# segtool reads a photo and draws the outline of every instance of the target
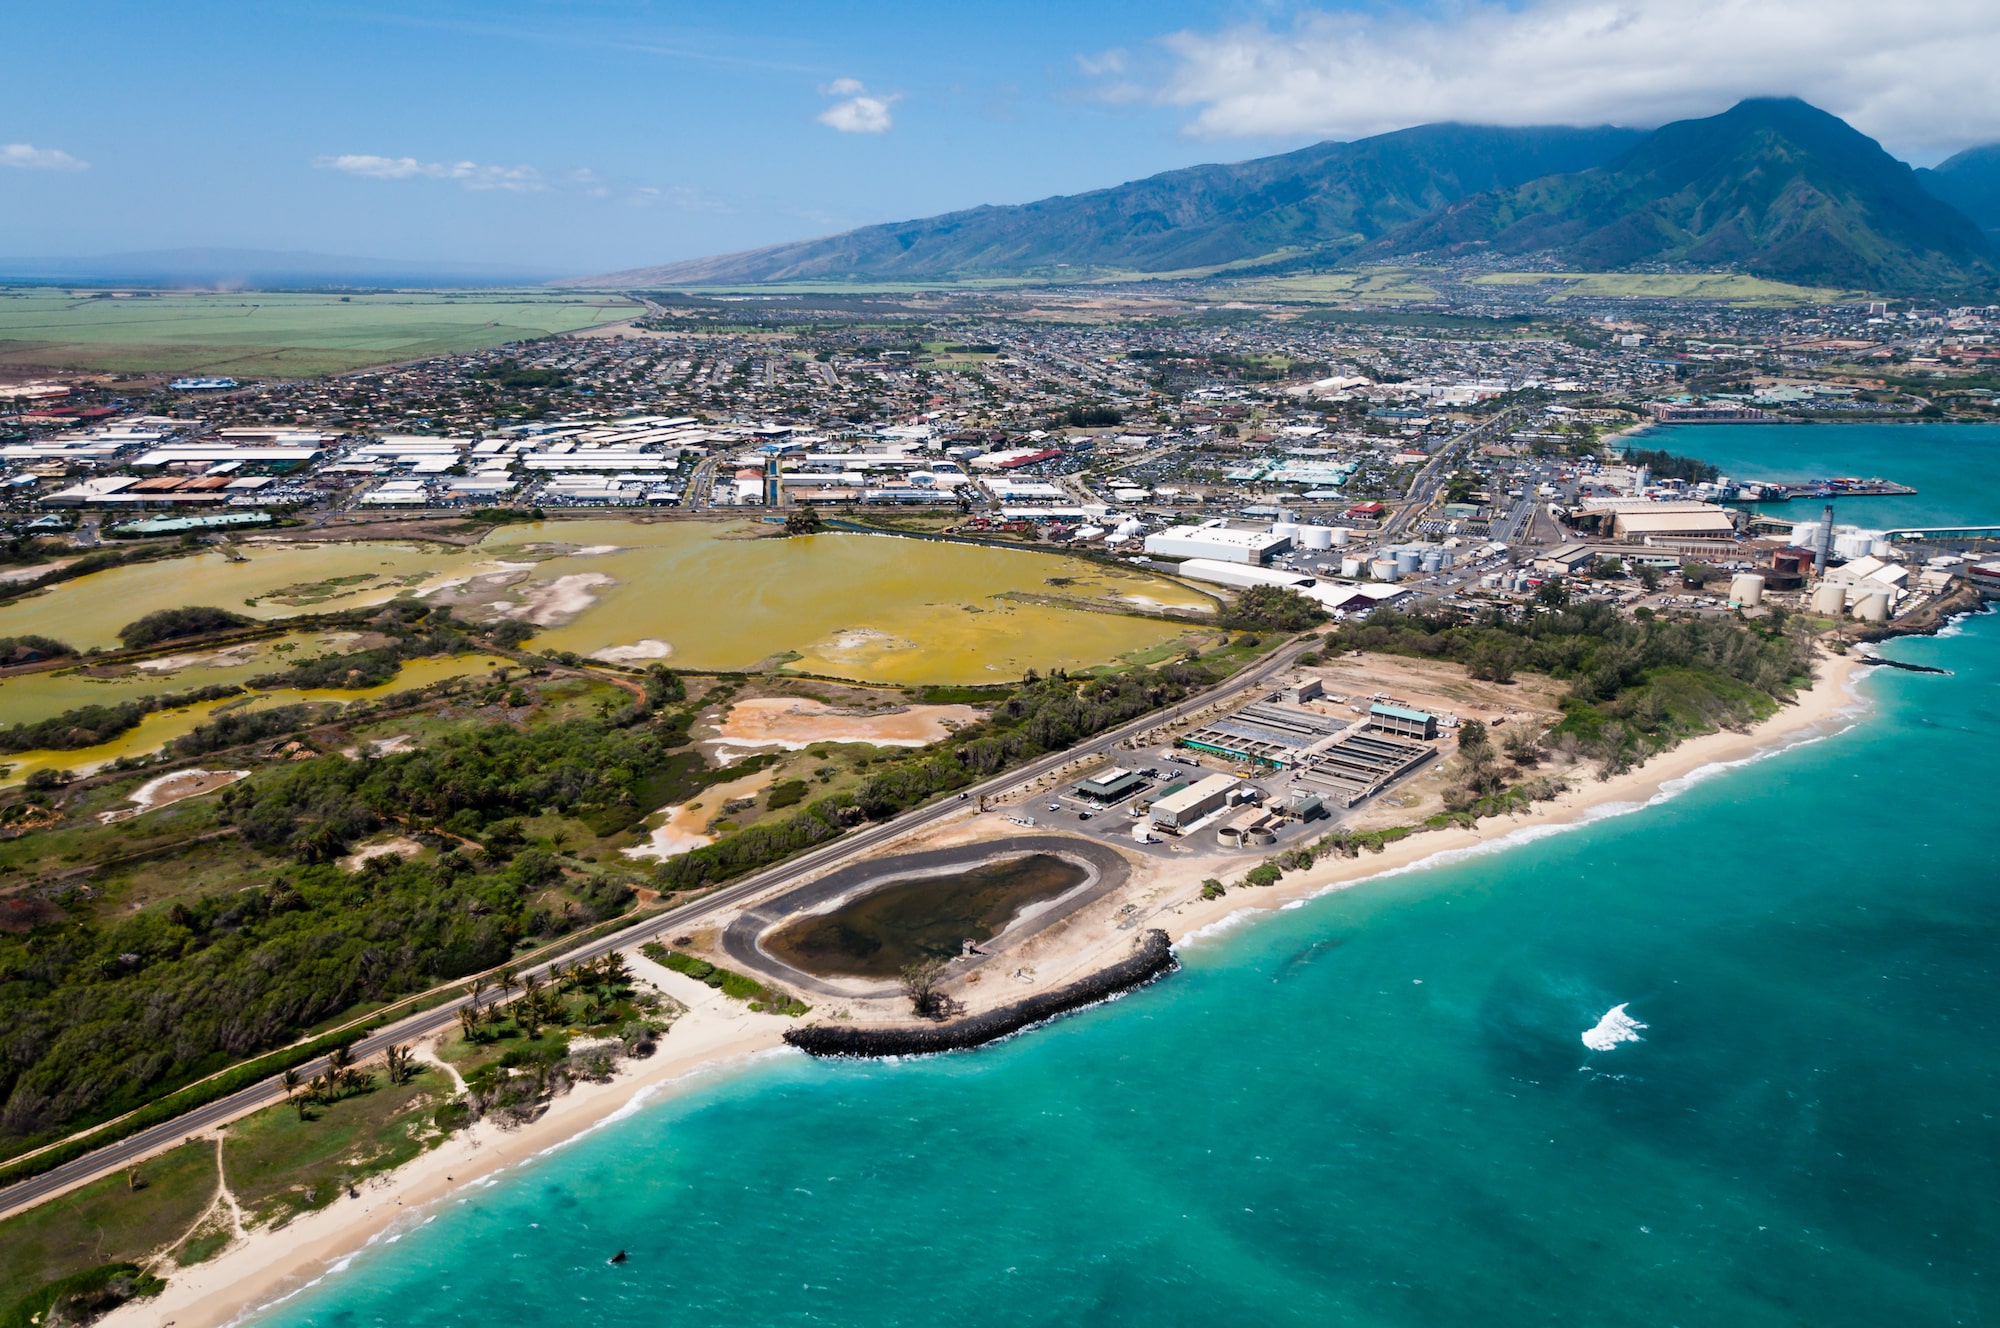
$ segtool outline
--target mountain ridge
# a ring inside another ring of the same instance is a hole
[[[592,280],[675,284],[833,279],[861,269],[877,279],[1001,276],[1065,266],[1109,268],[1155,273],[1254,261],[1291,252],[1302,258],[1334,259],[1454,198],[1607,159],[1643,135],[1609,126],[1504,128],[1437,123],[1346,143],[1324,142],[1288,153],[1229,164],[1185,167],[1102,189],[1011,205],[985,205],[930,217],[865,227],[825,237],[612,274]]]
[[[1750,98],[1715,116],[1676,121],[1653,130],[1436,124],[1235,163],[1186,167],[1103,189],[1012,205],[990,205],[785,244],[557,283],[563,285],[755,285],[788,281],[956,281],[982,278],[1071,279],[1087,275],[1170,276],[1184,272],[1265,271],[1484,255],[1546,258],[1577,271],[1646,267],[1719,268],[1808,285],[1925,292],[1993,287],[2000,279],[2000,259],[1982,225],[2000,225],[2000,147],[1963,153],[1932,171],[1917,172],[1839,118],[1795,98]],[[1978,224],[1954,206],[1954,197],[1992,218]]]
[[[1925,189],[1915,171],[1843,121],[1798,99],[1749,99],[1717,116],[1671,123],[1604,167],[1463,198],[1371,245],[1361,257],[1461,256],[1474,250],[1503,254],[1555,253],[1579,268],[1616,270],[1644,263],[1732,267],[1766,277],[1815,285],[1919,289],[1992,280],[1996,270],[1992,248],[1976,224]]]

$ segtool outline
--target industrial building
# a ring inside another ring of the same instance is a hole
[[[1281,768],[1297,765],[1308,752],[1334,737],[1346,727],[1345,721],[1300,707],[1266,702],[1249,703],[1227,716],[1206,723],[1180,739],[1180,745],[1237,760]]]
[[[1436,754],[1434,748],[1372,733],[1359,733],[1348,736],[1314,754],[1297,776],[1298,783],[1338,800],[1344,806],[1350,806],[1378,792],[1392,782],[1417,769]]]
[[[1405,737],[1431,740],[1437,737],[1437,718],[1430,713],[1403,707],[1376,702],[1369,708],[1368,729]]]
[[[1149,814],[1153,823],[1165,829],[1181,830],[1193,825],[1204,817],[1226,805],[1230,794],[1242,783],[1232,775],[1218,774],[1204,778],[1192,785],[1161,797],[1152,804]]]
[[[1074,787],[1077,796],[1106,805],[1119,802],[1147,785],[1146,776],[1140,772],[1111,766],[1080,782]]]
[[[1230,563],[1260,565],[1292,547],[1292,538],[1265,530],[1230,529],[1224,521],[1214,520],[1190,527],[1177,526],[1146,536],[1144,548],[1147,555],[1180,559],[1207,559]]]

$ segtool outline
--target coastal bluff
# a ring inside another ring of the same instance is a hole
[[[784,1041],[815,1056],[878,1057],[925,1054],[966,1049],[992,1042],[1029,1026],[1148,983],[1178,966],[1166,931],[1151,928],[1138,937],[1134,952],[1125,959],[1059,988],[960,1019],[919,1025],[873,1026],[814,1024],[787,1030]]]

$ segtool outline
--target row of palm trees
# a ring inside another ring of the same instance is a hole
[[[581,959],[566,965],[560,961],[550,964],[546,981],[531,974],[517,977],[511,966],[489,979],[484,974],[474,978],[468,988],[470,999],[456,1011],[463,1035],[470,1041],[479,1037],[482,1026],[500,1021],[502,1004],[507,1005],[507,1013],[529,1038],[537,1037],[543,1026],[561,1021],[567,1015],[563,995],[579,990],[589,991],[593,997],[584,1014],[602,1013],[605,993],[629,986],[632,975],[622,955],[614,952],[594,960]],[[489,992],[497,992],[497,997],[489,1004],[484,1001]],[[517,989],[521,994],[509,1003],[508,999]]]
[[[328,1105],[373,1087],[373,1075],[355,1064],[351,1047],[344,1045],[333,1048],[327,1055],[323,1072],[308,1079],[296,1069],[286,1069],[280,1077],[288,1100],[301,1121],[309,1119],[312,1107]],[[385,1070],[392,1086],[406,1083],[416,1073],[415,1054],[408,1044],[391,1044],[385,1051]]]

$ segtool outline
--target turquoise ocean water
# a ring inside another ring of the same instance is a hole
[[[1481,856],[1371,882],[1196,942],[1168,981],[982,1052],[904,1063],[819,1063],[784,1055],[702,1082],[444,1204],[434,1216],[261,1317],[263,1325],[837,1324],[1872,1325],[1983,1323],[2000,1309],[2000,863],[1993,773],[2000,732],[2000,617],[1977,617],[1943,639],[1897,642],[1894,656],[1953,669],[1947,677],[1878,671],[1860,685],[1868,711],[1849,729],[1696,782],[1659,804]],[[1761,456],[1831,458],[1823,471],[1908,478],[1940,520],[2000,519],[1999,430],[1852,428],[1677,430],[1660,442],[1745,470]],[[1644,1025],[1638,1040],[1593,1053],[1580,1038],[1617,1004]]]

